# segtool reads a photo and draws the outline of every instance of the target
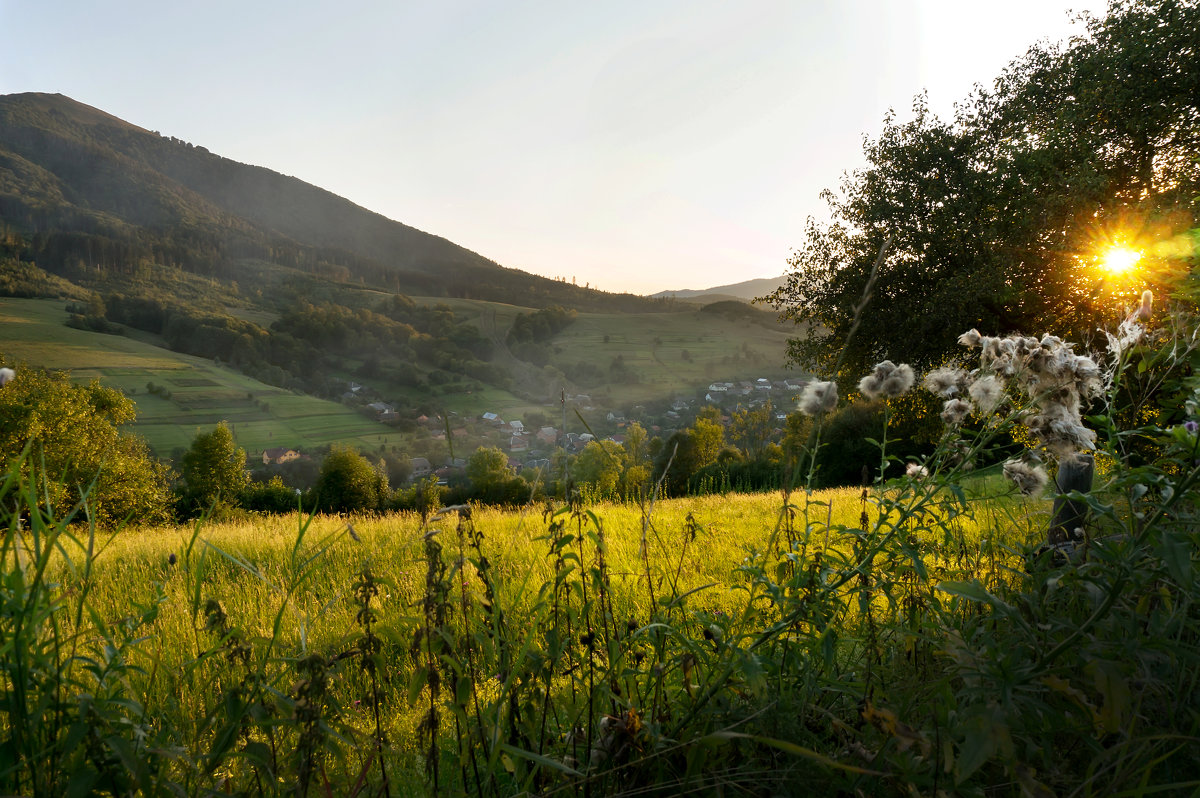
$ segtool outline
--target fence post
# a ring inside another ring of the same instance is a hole
[[[1056,481],[1059,496],[1054,499],[1052,519],[1048,535],[1049,544],[1054,545],[1082,539],[1082,531],[1088,511],[1087,505],[1084,501],[1067,499],[1064,495],[1072,492],[1089,493],[1092,487],[1094,472],[1094,457],[1086,452],[1060,460]]]

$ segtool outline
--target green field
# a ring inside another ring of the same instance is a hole
[[[548,342],[553,350],[549,364],[570,375],[572,365],[582,362],[594,364],[604,371],[619,356],[635,379],[629,383],[579,388],[610,408],[682,396],[698,398],[710,382],[797,376],[797,372],[785,369],[787,340],[796,333],[794,327],[776,322],[769,314],[759,313],[739,318],[691,309],[674,312],[636,313],[580,313],[575,321]],[[424,299],[445,304],[474,323],[500,346],[514,317],[531,309],[473,300]],[[527,366],[524,386],[526,393],[558,397],[550,384],[539,379],[539,369]],[[502,392],[482,396],[489,409],[499,412],[529,404]],[[468,399],[454,409],[484,407]]]
[[[0,352],[9,361],[48,369],[68,371],[76,382],[96,380],[125,392],[137,405],[137,420],[132,427],[163,457],[178,447],[187,448],[198,431],[207,431],[224,419],[231,425],[238,443],[252,456],[267,448],[282,446],[309,449],[331,443],[343,443],[371,450],[383,445],[403,445],[404,437],[391,428],[372,421],[339,404],[300,395],[268,385],[204,359],[179,354],[130,337],[94,333],[66,327],[67,314],[61,301],[0,298]],[[146,392],[149,382],[166,389],[170,398]]]
[[[235,431],[237,442],[253,455],[274,446],[310,448],[338,441],[373,451],[382,445],[403,447],[404,436],[345,407],[272,387],[210,361],[165,350],[137,334],[120,337],[67,328],[63,303],[53,300],[0,299],[0,354],[15,362],[68,372],[78,381],[97,379],[126,393],[137,405],[138,418],[134,428],[162,455],[190,444],[196,433],[225,419]],[[655,400],[703,396],[704,388],[712,381],[782,377],[788,329],[774,323],[732,319],[696,310],[670,313],[614,314],[585,313],[552,340],[551,366],[569,374],[574,363],[589,362],[604,370],[619,356],[634,379],[628,383],[568,389],[589,394],[598,407],[617,409]],[[519,390],[511,391],[487,385],[444,394],[433,400],[438,407],[471,418],[489,411],[516,418],[535,410],[557,413],[563,380],[509,355],[503,341],[514,317],[528,308],[472,300],[426,299],[443,303],[475,324],[497,345],[497,362],[510,371]],[[396,394],[418,404],[430,401],[430,396],[398,388]],[[169,393],[170,399],[146,393],[150,382]]]

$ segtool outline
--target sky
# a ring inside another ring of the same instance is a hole
[[[922,91],[937,114],[947,120],[976,84],[990,85],[1008,62],[1039,40],[1059,41],[1082,30],[1075,13],[1104,13],[1102,0],[737,0],[610,0],[594,3],[529,0],[342,0],[338,2],[243,0],[180,3],[161,0],[0,0],[0,93],[57,92],[148,129],[204,146],[216,154],[300,178],[381,214],[453,241],[509,267],[614,291],[641,293],[715,286],[782,274],[809,218],[828,218],[821,191],[837,188],[843,174],[862,165],[862,138],[877,135],[890,108],[903,120]]]

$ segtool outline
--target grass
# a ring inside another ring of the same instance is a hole
[[[401,794],[422,794],[430,788],[425,733],[431,686],[412,688],[414,678],[430,679],[420,657],[421,607],[429,595],[429,529],[439,530],[440,557],[452,567],[444,581],[453,614],[443,633],[456,637],[454,659],[473,649],[480,664],[498,610],[509,625],[505,635],[526,646],[552,630],[561,599],[570,636],[603,623],[631,629],[631,647],[652,659],[623,678],[630,686],[666,663],[675,675],[691,654],[653,630],[664,624],[700,639],[707,628],[733,631],[739,618],[757,617],[753,628],[778,615],[757,606],[756,566],[775,559],[786,543],[788,521],[781,495],[730,495],[657,502],[642,551],[644,510],[635,505],[607,503],[573,515],[474,508],[469,527],[482,533],[475,553],[454,514],[428,527],[414,514],[356,518],[264,518],[186,528],[127,530],[96,541],[86,574],[77,569],[83,552],[69,545],[48,572],[70,592],[86,590],[90,620],[77,628],[83,634],[125,628],[142,642],[121,650],[124,677],[143,705],[170,714],[158,723],[208,747],[230,696],[229,678],[266,681],[270,691],[288,691],[279,667],[316,655],[331,663],[356,651],[361,614],[353,586],[365,571],[379,584],[372,631],[380,641],[380,726],[387,783]],[[863,509],[861,491],[844,489],[801,496],[795,512],[811,501],[812,538],[795,544],[827,558],[851,556],[855,539],[836,530],[853,525]],[[371,715],[361,708],[362,675],[347,666],[331,676],[326,714],[331,730],[362,751],[375,733]],[[596,712],[582,704],[583,670],[577,676],[553,677],[555,698],[565,712]],[[347,789],[346,775],[362,765],[333,743],[325,777]],[[682,712],[692,691],[676,685],[656,700],[641,688],[648,724],[653,703]],[[476,700],[503,709],[502,686],[479,673]],[[252,791],[252,768],[233,760],[218,773]],[[959,527],[973,548],[991,533],[972,522]],[[1011,518],[1012,498],[978,499],[978,503]],[[545,744],[570,748],[561,717]],[[542,755],[530,753],[532,760],[503,765],[518,776]],[[560,638],[560,657],[579,658],[580,650]],[[245,677],[234,653],[244,644],[249,658]],[[145,608],[153,608],[149,624],[133,629]],[[213,631],[214,600],[225,625]],[[314,564],[300,579],[296,562]],[[546,771],[536,779],[553,790]],[[856,644],[847,640],[845,654],[852,657]],[[878,612],[886,612],[887,600],[876,600]],[[577,556],[576,568],[562,568]]]

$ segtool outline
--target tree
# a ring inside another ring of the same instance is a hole
[[[387,502],[390,493],[386,475],[383,470],[375,467],[357,451],[344,447],[334,447],[324,459],[316,486],[319,506],[327,511],[342,512],[367,512],[377,510]]]
[[[767,300],[802,329],[791,343],[788,358],[798,365],[830,376],[840,362],[841,376],[859,377],[882,358],[926,367],[944,361],[959,334],[974,326],[991,334],[1051,332],[1079,340],[1097,325],[1104,308],[1117,302],[1111,282],[1101,285],[1093,257],[1098,243],[1122,238],[1139,247],[1194,226],[1200,183],[1200,66],[1195,57],[1200,7],[1194,0],[1111,0],[1108,17],[1088,20],[1085,33],[1063,46],[1036,46],[1009,66],[990,90],[978,89],[950,124],[936,119],[918,97],[911,122],[901,123],[890,113],[878,138],[865,142],[866,168],[847,175],[838,193],[825,192],[834,219],[829,225],[809,221],[805,241],[791,260],[786,283]]]
[[[588,486],[592,496],[599,498],[610,498],[615,496],[625,467],[625,451],[621,445],[611,441],[600,441],[592,440],[586,445],[574,463],[574,480],[577,485]]]
[[[702,469],[717,462],[718,457],[725,445],[723,428],[719,421],[714,421],[710,414],[703,411],[691,427],[674,434],[665,442],[655,461],[655,477],[665,474],[666,486],[673,495],[679,495],[685,490],[690,477]],[[719,419],[719,410],[714,413]]]
[[[232,434],[225,422],[221,422],[210,432],[197,434],[188,450],[181,459],[180,474],[184,489],[185,500],[192,508],[205,510],[218,501],[228,505],[236,504],[239,494],[247,487],[246,456],[244,449],[236,447]]]
[[[647,432],[639,423],[635,422],[626,429],[626,439],[624,444],[626,468],[621,480],[621,493],[628,498],[635,498],[643,495],[651,476],[651,455]]]
[[[118,428],[133,421],[135,414],[133,403],[117,391],[94,382],[84,386],[71,383],[65,374],[19,367],[13,380],[0,389],[0,458],[12,464],[28,449],[24,468],[44,467],[45,483],[38,485],[49,509],[57,517],[65,517],[86,494],[90,516],[101,526],[111,527],[127,520],[151,524],[167,520],[169,503],[168,469],[152,457],[143,440]]]
[[[754,409],[741,409],[734,411],[731,417],[730,435],[734,443],[740,448],[747,458],[756,459],[763,453],[772,433],[773,405],[768,401],[764,406]]]
[[[493,447],[481,447],[471,454],[466,463],[465,470],[467,476],[479,491],[486,492],[493,489],[497,486],[507,482],[515,476],[514,470],[509,466],[508,457],[501,449]]]

